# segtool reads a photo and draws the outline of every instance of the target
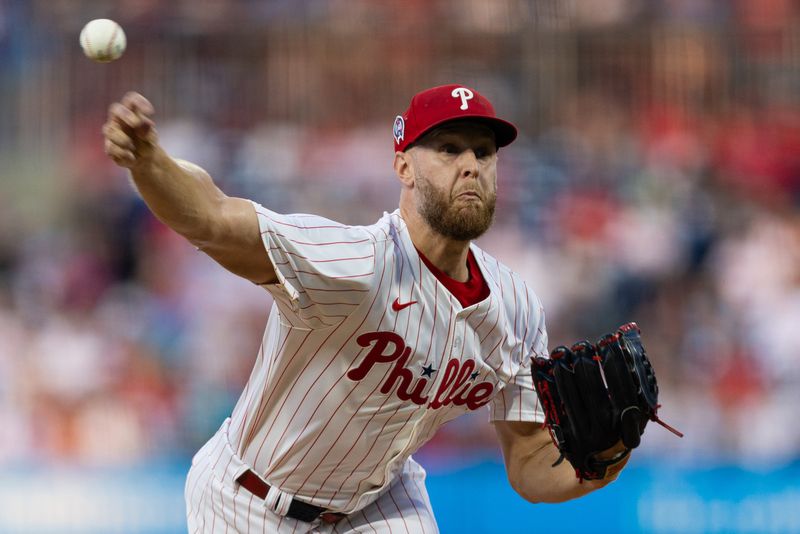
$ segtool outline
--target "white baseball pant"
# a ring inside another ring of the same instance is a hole
[[[406,461],[402,473],[383,495],[374,502],[331,525],[318,520],[308,523],[278,515],[261,499],[240,486],[235,480],[247,467],[234,452],[229,442],[227,432],[229,422],[227,419],[219,430],[198,452],[193,459],[187,478],[185,489],[188,529],[189,534],[246,533],[309,534],[390,534],[437,534],[438,530],[424,483],[426,473],[423,468],[411,458]]]

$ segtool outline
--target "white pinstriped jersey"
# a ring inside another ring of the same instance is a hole
[[[473,244],[471,248],[491,292],[488,298],[464,309],[421,261],[398,210],[383,217],[373,226],[346,226],[314,215],[279,215],[254,202],[266,250],[277,271],[278,283],[264,286],[275,299],[253,372],[231,416],[230,439],[236,453],[268,482],[306,502],[337,511],[355,511],[376,500],[401,469],[405,460],[432,436],[444,422],[488,404],[492,420],[543,421],[529,371],[532,355],[546,355],[547,340],[541,303],[519,276]]]

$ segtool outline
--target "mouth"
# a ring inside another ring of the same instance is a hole
[[[474,199],[481,200],[480,196],[477,192],[473,191],[466,191],[461,193],[460,193],[455,197],[457,198]]]

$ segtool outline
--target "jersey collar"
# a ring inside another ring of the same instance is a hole
[[[406,264],[410,267],[416,282],[423,287],[427,286],[425,282],[430,279],[449,295],[453,306],[459,310],[458,315],[475,312],[490,311],[496,308],[499,304],[498,300],[500,293],[499,287],[496,280],[496,276],[486,264],[484,253],[474,242],[470,243],[470,247],[481,272],[490,289],[490,294],[486,299],[466,308],[462,308],[460,302],[450,294],[433,273],[429,271],[422,261],[411,239],[406,222],[403,220],[399,208],[393,212],[385,214],[391,218],[392,233],[396,235],[396,242],[400,245]]]

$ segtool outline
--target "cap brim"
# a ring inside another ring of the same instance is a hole
[[[462,115],[455,118],[447,118],[433,124],[428,128],[422,132],[411,142],[406,146],[406,150],[420,139],[436,128],[449,123],[466,122],[474,122],[482,124],[492,130],[495,135],[495,141],[497,148],[505,147],[513,142],[516,138],[518,134],[517,128],[510,122],[494,117],[488,117],[484,115]]]
[[[502,119],[482,117],[483,118],[478,118],[494,131],[496,144],[498,148],[507,146],[513,142],[517,137],[518,133],[517,129],[513,124]]]

